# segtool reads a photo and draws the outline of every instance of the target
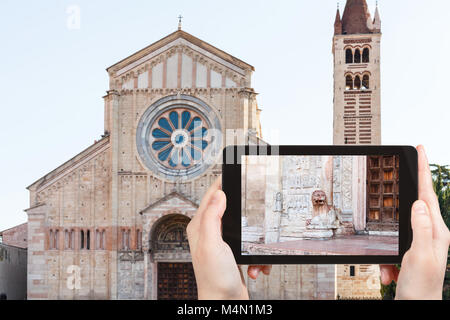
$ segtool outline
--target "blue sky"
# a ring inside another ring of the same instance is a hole
[[[0,136],[3,143],[0,164],[3,180],[0,186],[0,230],[26,221],[24,210],[29,204],[26,186],[69,159],[98,139],[103,132],[103,96],[108,88],[107,67],[176,30],[178,14],[182,13],[184,30],[255,66],[253,86],[259,94],[258,100],[261,110],[264,136],[268,138],[273,130],[279,130],[279,144],[332,144],[333,70],[331,49],[336,0],[228,1],[110,1],[45,0],[41,1],[1,0],[0,5],[0,38],[2,42],[0,53],[0,99],[1,116]],[[426,145],[431,163],[450,164],[448,137],[450,110],[449,86],[450,60],[450,1],[446,0],[379,0],[382,23],[382,135],[384,144]],[[68,28],[68,7],[80,8],[80,28]],[[376,0],[368,0],[373,15]],[[340,1],[342,9],[346,1]]]

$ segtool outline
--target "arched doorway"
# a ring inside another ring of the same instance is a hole
[[[152,257],[157,269],[156,274],[157,300],[192,300],[197,299],[197,290],[195,277],[190,257],[186,228],[190,218],[179,214],[170,214],[158,220],[152,228],[150,240],[150,250]]]

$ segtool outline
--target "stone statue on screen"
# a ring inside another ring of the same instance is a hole
[[[342,223],[342,219],[341,217],[340,210],[334,207],[328,205],[326,195],[324,191],[320,190],[317,190],[313,192],[311,199],[313,206],[313,218],[307,221],[307,233],[308,237],[325,239],[333,237],[334,231],[338,229]]]

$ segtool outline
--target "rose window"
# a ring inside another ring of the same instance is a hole
[[[206,122],[199,114],[192,110],[174,109],[176,110],[170,110],[160,115],[158,121],[155,122],[151,130],[151,134],[153,138],[153,142],[151,146],[152,151],[158,160],[166,167],[172,169],[184,169],[192,167],[196,163],[201,160],[203,152],[209,146],[208,135],[208,127]]]
[[[154,174],[164,179],[173,181],[188,180],[200,176],[210,167],[218,162],[222,148],[222,129],[220,120],[215,110],[202,100],[193,96],[182,94],[178,94],[164,97],[150,105],[142,115],[136,129],[136,145],[141,163]]]

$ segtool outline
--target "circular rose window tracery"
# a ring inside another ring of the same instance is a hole
[[[155,122],[151,130],[154,141],[152,144],[152,150],[156,157],[169,169],[183,169],[191,167],[201,160],[203,151],[209,146],[208,127],[207,122],[203,119],[201,115],[194,111],[183,109],[170,110],[160,115],[158,121]]]
[[[181,94],[162,98],[153,104],[144,112],[137,126],[136,139],[137,150],[141,160],[149,170],[162,177],[170,180],[189,179],[197,177],[215,162],[215,158],[219,155],[222,147],[221,126],[219,118],[211,107],[199,99],[192,96]]]

